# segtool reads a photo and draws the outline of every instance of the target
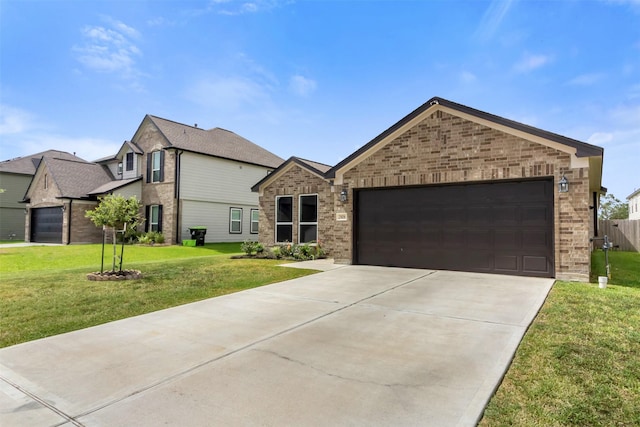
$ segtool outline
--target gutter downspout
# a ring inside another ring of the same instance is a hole
[[[177,245],[180,239],[181,225],[180,199],[180,177],[181,173],[180,169],[181,161],[180,161],[183,151],[179,150],[176,150],[175,182],[175,187],[174,196],[177,204],[176,217],[176,222],[175,241]]]
[[[73,200],[71,198],[69,201],[68,217],[68,221],[67,240],[67,244],[68,246],[71,242],[71,237],[72,217],[72,204]]]

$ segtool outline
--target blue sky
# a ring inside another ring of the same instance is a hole
[[[439,97],[606,148],[603,185],[622,200],[640,186],[640,0],[540,1],[291,1],[281,0],[227,1],[56,1],[0,0],[0,160],[51,149],[73,152],[89,161],[115,153],[124,140],[130,140],[146,113],[205,128],[220,127],[229,129],[285,158],[294,155],[333,165],[435,95]]]

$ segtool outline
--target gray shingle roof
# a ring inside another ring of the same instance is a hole
[[[77,199],[82,198],[86,198],[90,192],[104,185],[112,182],[114,178],[107,168],[97,164],[84,161],[79,161],[45,157],[44,161],[50,175],[53,180],[61,192],[61,197]]]
[[[34,175],[42,157],[66,159],[69,160],[84,161],[84,160],[70,153],[56,150],[48,150],[46,151],[30,155],[7,160],[0,162],[0,172],[4,172],[11,173],[29,175]]]
[[[102,185],[92,190],[87,193],[89,195],[101,195],[107,193],[119,188],[123,187],[134,182],[142,180],[141,176],[135,178],[115,180],[108,183]]]
[[[276,155],[244,138],[230,131],[219,128],[215,128],[208,130],[186,125],[149,115],[149,119],[153,122],[167,139],[173,148],[249,163],[273,168],[277,168],[284,160]]]
[[[326,174],[332,167],[328,165],[313,161],[304,159],[298,157],[292,156],[284,162],[270,174],[269,174],[262,179],[251,188],[252,192],[257,192],[262,184],[267,181],[272,177],[278,174],[282,170],[286,168],[289,164],[294,163],[313,172],[322,177],[324,177]]]

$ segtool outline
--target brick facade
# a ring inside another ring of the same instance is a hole
[[[142,160],[142,169],[143,181],[141,195],[141,202],[144,206],[155,205],[163,205],[162,232],[165,238],[165,242],[169,244],[176,244],[176,230],[175,230],[178,207],[175,196],[175,180],[176,154],[174,150],[166,150],[164,157],[164,178],[163,182],[152,183],[147,181],[146,173],[147,169],[148,153],[160,150],[168,144],[165,138],[152,122],[144,121],[132,142],[136,143],[140,147],[144,153]]]
[[[554,230],[555,276],[560,279],[588,281],[590,266],[590,238],[593,234],[593,216],[596,210],[588,208],[593,198],[589,186],[589,162],[572,162],[572,155],[557,144],[542,144],[437,109],[409,128],[371,148],[352,164],[348,164],[337,170],[334,182],[315,176],[297,166],[279,174],[260,188],[260,240],[266,244],[273,244],[274,235],[275,195],[302,195],[309,186],[322,190],[319,238],[337,262],[350,263],[353,258],[353,189],[431,185],[552,177],[554,182]],[[557,193],[557,182],[564,175],[570,183],[569,193]],[[348,200],[343,204],[338,196],[342,189],[348,190]],[[338,213],[346,214],[346,220],[337,221]]]
[[[260,198],[259,210],[260,214],[259,223],[259,241],[268,246],[273,246],[275,242],[276,196],[293,196],[293,242],[298,242],[298,230],[297,226],[299,213],[299,195],[318,194],[318,239],[326,251],[332,252],[335,241],[334,228],[334,209],[335,202],[331,187],[326,180],[297,165],[293,166],[284,172],[267,188]]]

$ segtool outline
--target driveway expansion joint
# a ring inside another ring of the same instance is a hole
[[[272,355],[288,362],[296,364],[303,367],[308,368],[327,376],[350,382],[354,382],[362,384],[366,384],[388,388],[423,388],[424,384],[413,384],[391,383],[381,383],[373,381],[369,381],[353,377],[348,377],[332,373],[320,368],[304,362],[281,354],[272,350],[260,349],[252,349],[251,351],[264,353]]]
[[[32,399],[34,401],[66,420],[67,421],[57,424],[62,426],[68,422],[72,423],[75,427],[85,427],[83,423],[78,422],[75,418],[65,413],[57,408],[52,404],[45,400],[41,398],[15,383],[8,379],[0,375],[0,380],[4,382],[13,388]]]

